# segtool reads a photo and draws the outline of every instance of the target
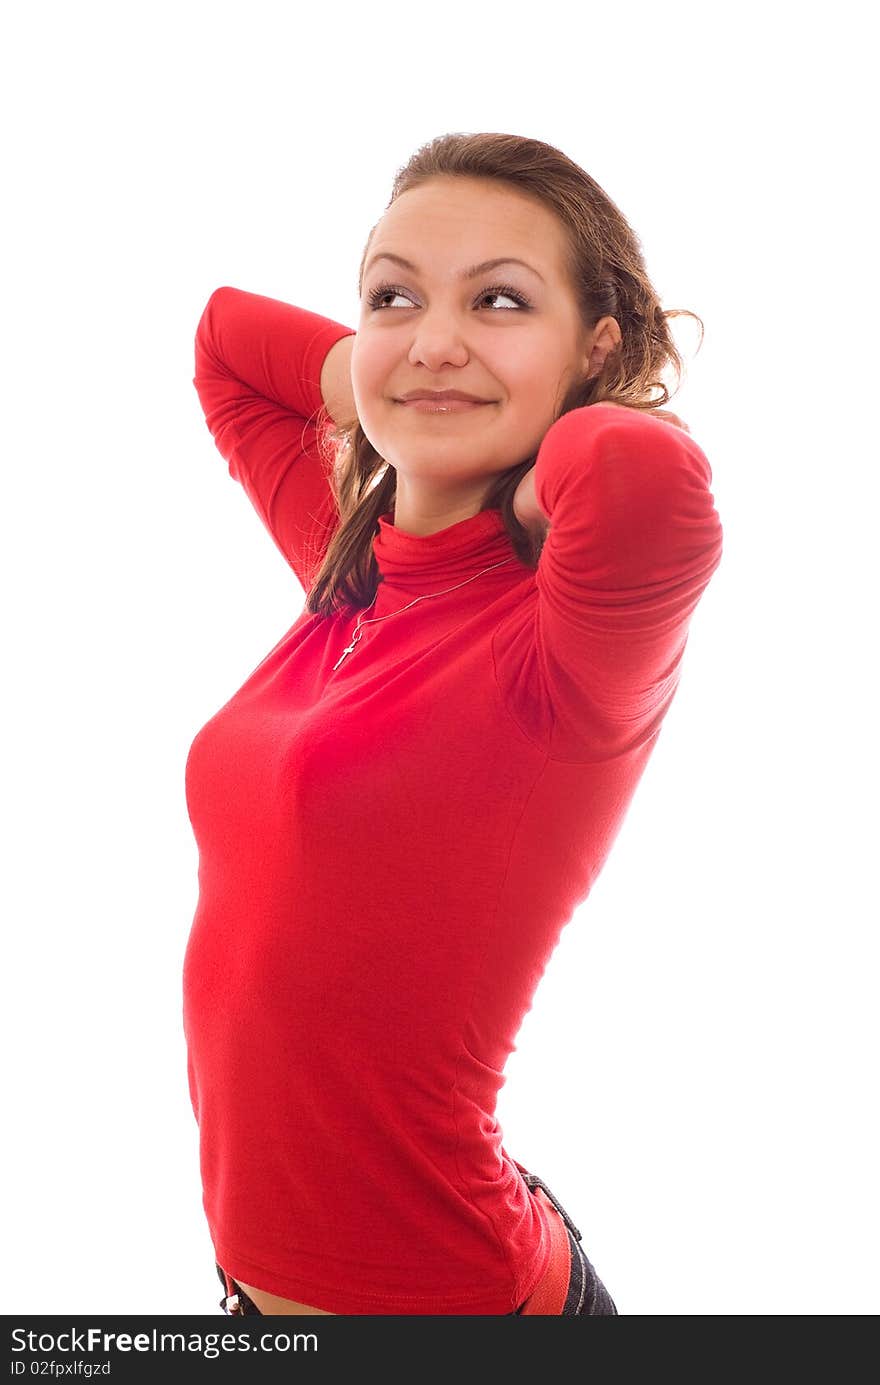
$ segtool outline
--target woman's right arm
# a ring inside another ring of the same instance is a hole
[[[340,426],[351,426],[356,419],[356,411],[351,383],[350,364],[356,334],[341,337],[330,349],[324,361],[320,378],[320,390],[325,405],[334,423]]]
[[[319,418],[325,406],[321,385],[326,357],[340,341],[354,340],[354,329],[324,316],[276,299],[225,286],[214,291],[204,309],[196,331],[194,384],[214,443],[227,462],[231,477],[241,484],[270,535],[306,590],[338,519],[318,441]],[[341,412],[345,406],[345,393],[340,383],[333,385],[333,408]],[[326,405],[334,422],[341,420]]]

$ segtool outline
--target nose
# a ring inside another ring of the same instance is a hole
[[[452,315],[438,310],[431,314],[426,314],[413,330],[413,337],[408,356],[410,364],[422,364],[434,371],[439,371],[446,365],[463,366],[470,359],[470,352],[460,326]]]

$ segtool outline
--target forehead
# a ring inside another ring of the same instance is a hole
[[[565,240],[563,228],[554,213],[535,199],[511,187],[488,180],[436,178],[397,197],[375,227],[367,255],[368,265],[380,253],[389,252],[406,257],[425,269],[462,266],[498,256],[520,257],[548,278],[561,274]]]

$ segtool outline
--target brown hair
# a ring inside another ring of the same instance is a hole
[[[437,137],[416,151],[395,177],[388,207],[403,193],[438,176],[492,179],[534,197],[557,215],[567,234],[566,265],[586,329],[605,316],[615,317],[621,330],[622,344],[608,354],[600,373],[571,387],[557,415],[607,399],[640,410],[660,409],[672,396],[660,377],[668,367],[676,374],[674,394],[681,384],[682,359],[667,325],[670,318],[685,314],[700,322],[702,344],[703,320],[687,310],[663,310],[649,278],[638,238],[620,210],[588,173],[558,149],[538,140],[501,133],[449,134]],[[341,605],[364,609],[373,603],[381,578],[371,546],[381,515],[394,509],[397,473],[373,448],[357,419],[327,427],[328,477],[341,518],[306,597],[306,610],[331,616]],[[519,560],[536,567],[543,542],[520,524],[513,511],[513,497],[520,480],[534,464],[537,453],[497,476],[481,508],[499,508]],[[372,228],[363,252],[357,292],[362,293],[364,267],[376,226]],[[325,406],[318,415],[329,417]]]

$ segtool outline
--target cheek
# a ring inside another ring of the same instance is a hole
[[[353,385],[369,395],[389,393],[391,385],[401,374],[400,354],[392,349],[389,342],[379,336],[373,337],[368,333],[361,335],[360,331],[353,349],[351,361],[351,376]]]
[[[500,416],[504,445],[524,457],[537,451],[543,438],[555,419],[554,406],[556,381],[541,374],[518,377],[517,381],[510,383],[510,390]]]
[[[520,425],[534,427],[544,419],[549,427],[557,386],[556,376],[549,372],[544,364],[535,362],[533,370],[520,360],[516,365],[503,379],[505,395],[505,411],[511,416],[515,415]]]
[[[498,377],[503,385],[506,408],[511,414],[515,413],[521,425],[534,427],[544,418],[548,427],[553,413],[553,407],[558,385],[558,372],[549,353],[529,349],[520,351],[498,368]]]

